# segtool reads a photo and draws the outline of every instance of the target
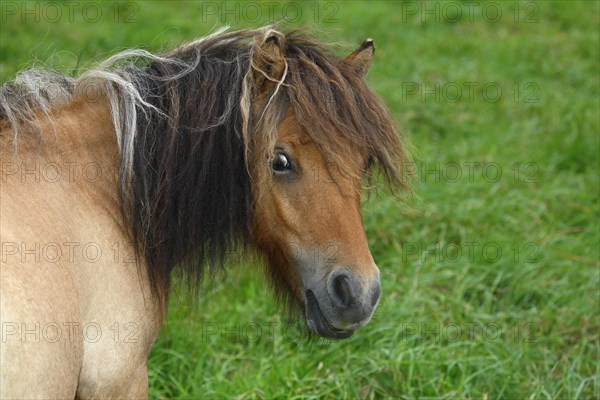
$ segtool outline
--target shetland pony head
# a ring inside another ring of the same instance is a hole
[[[306,320],[310,330],[324,337],[339,338],[349,337],[355,329],[367,323],[379,301],[380,293],[379,271],[369,250],[361,219],[360,194],[363,182],[372,164],[376,161],[391,184],[402,183],[396,166],[406,158],[393,123],[385,108],[367,87],[363,79],[370,65],[374,50],[373,40],[368,40],[345,59],[336,58],[314,40],[271,31],[255,37],[247,81],[250,92],[247,137],[254,180],[253,241],[268,256],[270,272],[278,287],[287,287],[304,306]]]
[[[238,244],[248,245],[264,254],[276,292],[286,300],[295,299],[302,305],[309,330],[325,337],[346,338],[371,318],[380,296],[379,271],[369,250],[361,219],[360,192],[364,180],[369,180],[371,165],[377,164],[390,186],[405,186],[399,168],[406,156],[388,111],[363,82],[374,52],[373,42],[368,40],[346,58],[338,58],[316,40],[295,31],[286,35],[268,26],[262,29],[216,34],[185,45],[160,58],[142,50],[129,50],[116,55],[74,80],[34,71],[23,75],[20,82],[5,85],[0,94],[0,117],[11,122],[16,133],[19,121],[27,121],[37,108],[48,114],[53,93],[38,93],[47,81],[59,86],[60,99],[84,96],[90,84],[99,85],[111,111],[121,157],[119,184],[122,212],[155,294],[166,302],[172,274],[176,270],[195,285],[206,270],[223,264],[228,251],[235,250]],[[18,93],[20,101],[10,101],[13,93]]]

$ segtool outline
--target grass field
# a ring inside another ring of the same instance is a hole
[[[197,309],[189,309],[184,291],[174,292],[168,320],[149,360],[150,398],[417,398],[587,399],[600,397],[599,214],[600,7],[598,2],[356,2],[188,2],[172,3],[151,1],[136,3],[78,3],[72,6],[41,2],[2,2],[0,33],[0,77],[3,82],[23,67],[42,62],[71,73],[124,48],[139,46],[155,51],[199,37],[224,23],[237,27],[253,27],[288,16],[290,26],[310,26],[322,29],[329,41],[357,45],[367,37],[374,37],[377,53],[367,81],[384,99],[414,149],[415,166],[405,169],[415,180],[415,196],[404,203],[382,192],[364,204],[364,220],[371,248],[383,276],[383,299],[371,323],[344,341],[308,340],[276,305],[256,262],[233,262],[227,274],[204,285]]]

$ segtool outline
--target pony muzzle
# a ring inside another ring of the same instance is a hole
[[[323,337],[341,339],[350,337],[356,329],[368,323],[379,301],[380,291],[379,271],[377,269],[376,278],[366,282],[357,274],[346,268],[339,268],[328,274],[324,286],[319,289],[307,289],[305,293],[305,300],[306,322],[311,331]]]

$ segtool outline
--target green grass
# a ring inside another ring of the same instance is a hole
[[[406,205],[383,193],[364,204],[364,221],[372,250],[383,276],[383,299],[371,323],[345,341],[306,341],[276,305],[256,262],[233,265],[226,276],[202,287],[197,309],[189,309],[184,292],[175,290],[168,319],[148,362],[152,398],[519,398],[596,398],[600,397],[599,270],[599,106],[599,2],[521,2],[516,23],[513,3],[479,3],[471,22],[463,3],[461,19],[455,23],[448,3],[347,2],[301,3],[302,16],[292,26],[309,24],[322,30],[329,41],[359,44],[365,37],[373,37],[378,51],[367,81],[384,99],[415,150],[416,165],[432,172],[415,174],[415,197]],[[235,21],[235,2],[228,5],[233,12],[221,19],[201,8],[219,3],[182,2],[175,6],[166,2],[146,2],[120,7],[119,22],[133,9],[136,22],[115,24],[114,3],[102,4],[103,16],[93,23],[85,21],[81,6],[75,9],[72,23],[66,16],[54,23],[29,17],[22,21],[2,8],[0,74],[2,82],[37,59],[69,72],[84,68],[92,58],[101,59],[120,49],[139,46],[157,51],[200,36],[227,21],[235,27],[257,26],[269,20],[268,6],[262,2],[263,15],[255,21],[244,20],[243,3],[237,3],[241,21]],[[486,4],[500,6],[504,14],[494,23],[480,14]],[[432,9],[437,4],[442,15],[412,14],[413,6]],[[280,19],[286,2],[277,2],[272,16]],[[438,83],[440,96],[424,93]],[[456,100],[456,86],[463,90],[461,98]],[[456,165],[461,167],[462,177],[456,178]],[[524,22],[531,12],[535,21]]]

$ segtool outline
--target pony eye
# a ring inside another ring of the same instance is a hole
[[[290,162],[285,154],[281,152],[278,152],[275,156],[275,157],[272,164],[272,169],[277,173],[284,173],[292,169],[291,163]]]

